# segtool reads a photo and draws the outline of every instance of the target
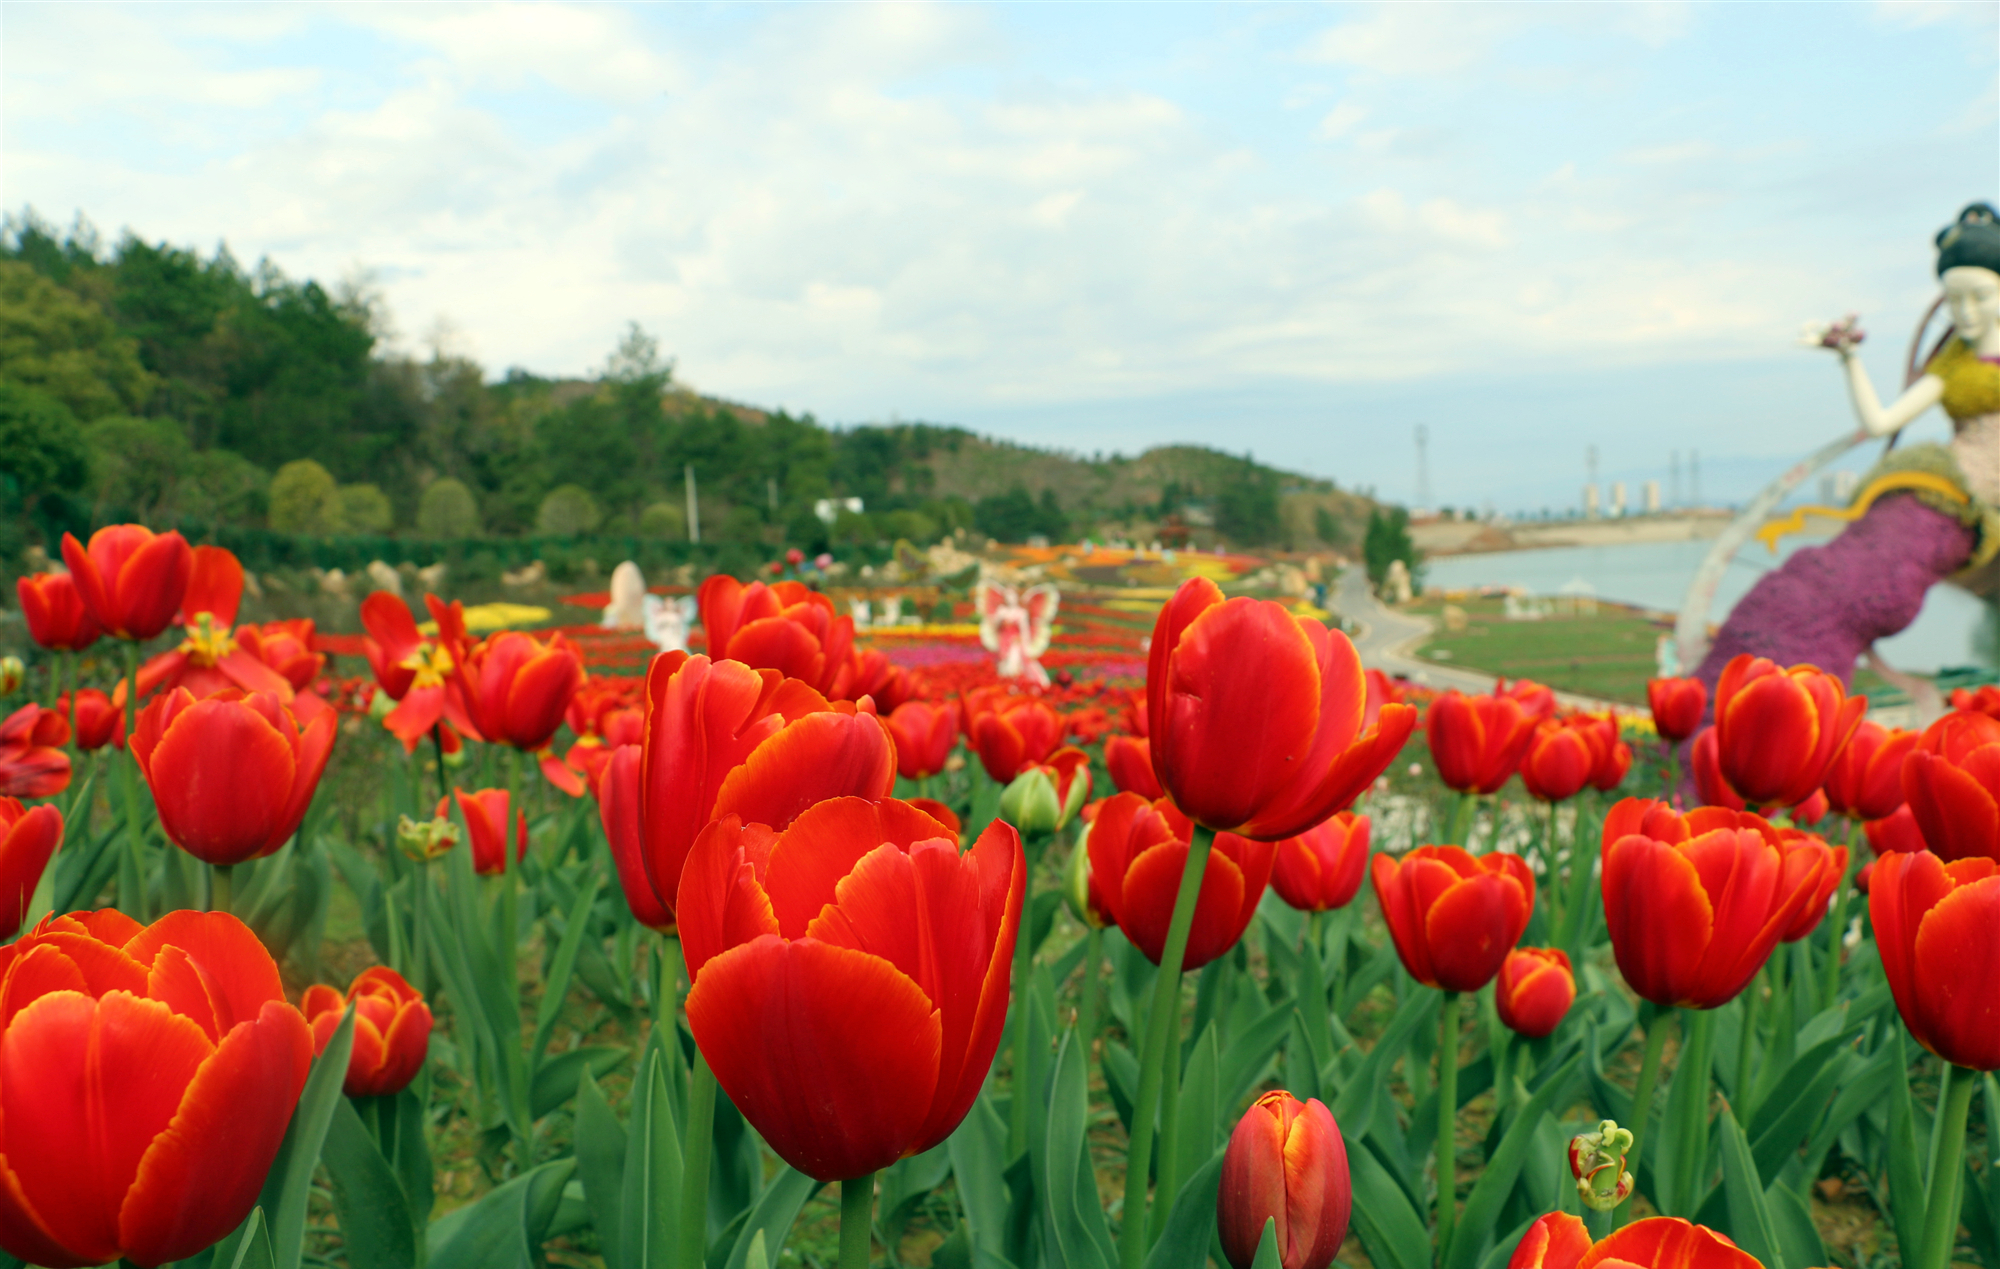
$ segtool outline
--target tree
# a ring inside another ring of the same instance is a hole
[[[338,532],[342,525],[335,478],[324,466],[310,459],[300,459],[285,464],[278,469],[269,487],[269,527],[278,532],[322,535]]]
[[[1327,507],[1322,505],[1314,507],[1313,518],[1315,535],[1326,545],[1338,547],[1344,540],[1344,532],[1340,523]]]
[[[578,536],[595,531],[602,521],[602,514],[595,499],[587,489],[575,484],[565,484],[550,492],[543,500],[537,516],[536,527],[541,533],[560,536]]]
[[[1400,558],[1405,564],[1415,582],[1422,558],[1415,546],[1408,529],[1408,511],[1401,507],[1389,507],[1386,511],[1379,506],[1371,510],[1363,547],[1365,566],[1371,583],[1379,587],[1387,576],[1390,564]]]
[[[154,525],[174,518],[180,485],[192,462],[192,451],[183,430],[175,420],[114,415],[98,419],[85,426],[84,435],[90,449],[98,515],[107,520],[134,519]]]
[[[418,510],[417,529],[423,536],[436,539],[452,539],[478,536],[481,528],[477,505],[471,492],[463,482],[450,478],[444,478],[433,482],[424,489]]]
[[[334,500],[341,532],[351,533],[386,534],[394,527],[393,506],[381,489],[373,484],[361,483],[339,486]]]
[[[60,401],[76,417],[86,421],[110,414],[137,412],[152,395],[154,382],[138,358],[136,346],[98,305],[41,276],[26,264],[0,259],[0,379],[39,390]]]
[[[1216,526],[1229,541],[1247,544],[1273,543],[1282,535],[1277,472],[1261,467],[1247,457],[1233,464],[1221,483],[1216,500]]]
[[[683,540],[686,536],[686,518],[684,510],[679,504],[661,501],[649,504],[639,516],[638,531],[642,536],[672,540]]]
[[[0,473],[13,481],[15,492],[26,500],[48,491],[77,491],[85,485],[90,472],[89,456],[71,409],[51,394],[0,380]]]

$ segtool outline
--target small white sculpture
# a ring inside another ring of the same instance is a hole
[[[871,606],[868,600],[856,600],[849,603],[851,621],[856,629],[867,629],[871,623]]]
[[[644,593],[641,599],[643,629],[647,639],[663,652],[685,650],[695,604],[693,597],[667,598]]]
[[[644,601],[647,595],[645,581],[637,564],[627,559],[614,569],[610,581],[609,602],[602,612],[601,627],[607,629],[642,629],[647,627],[648,614]]]
[[[1038,659],[1050,647],[1060,591],[1052,584],[1041,584],[1019,591],[991,580],[982,580],[976,588],[982,645],[999,654],[998,674],[1004,678],[1024,677],[1039,686],[1046,686],[1050,679]]]
[[[368,579],[375,589],[387,591],[400,598],[403,594],[401,574],[382,560],[377,559],[368,563],[366,571]]]

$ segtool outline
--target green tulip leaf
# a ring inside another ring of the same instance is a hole
[[[1392,1177],[1365,1142],[1343,1126],[1343,1136],[1347,1148],[1353,1192],[1352,1221],[1370,1261],[1378,1269],[1429,1269],[1433,1262],[1432,1240],[1424,1218],[1412,1204],[1399,1181]]]
[[[1760,1178],[1748,1143],[1732,1112],[1725,1109],[1719,1117],[1723,1187],[1728,1215],[1727,1233],[1744,1250],[1769,1269],[1789,1269],[1783,1260],[1773,1219],[1765,1201],[1764,1184]]]
[[[1205,1269],[1217,1224],[1217,1198],[1225,1150],[1217,1149],[1203,1165],[1192,1171],[1173,1201],[1161,1237],[1148,1254],[1144,1269]]]
[[[530,1097],[530,1114],[538,1119],[552,1112],[576,1095],[582,1077],[586,1071],[594,1077],[603,1075],[620,1065],[628,1051],[619,1046],[582,1046],[556,1055],[540,1065],[532,1081]]]
[[[262,1207],[255,1207],[242,1229],[235,1253],[230,1263],[230,1269],[273,1269],[275,1258]]]
[[[1267,1217],[1252,1264],[1251,1269],[1282,1269],[1282,1252],[1278,1245],[1274,1218]]]
[[[320,1156],[331,1180],[332,1200],[346,1255],[354,1269],[414,1269],[416,1262],[415,1233],[400,1181],[350,1100],[342,1097],[336,1104]]]
[[[823,1184],[786,1164],[766,1185],[756,1202],[748,1209],[747,1217],[733,1242],[721,1241],[710,1248],[707,1269],[756,1269],[755,1257],[770,1248],[782,1249],[800,1211]]]
[[[536,1269],[539,1250],[562,1204],[564,1189],[575,1169],[575,1159],[560,1159],[545,1163],[489,1192],[478,1203],[456,1210],[430,1225],[428,1269]]]
[[[988,1095],[979,1096],[964,1120],[945,1142],[952,1164],[956,1190],[964,1218],[961,1227],[969,1230],[969,1249],[997,1257],[1003,1255],[1004,1235],[1009,1207],[1008,1190],[1003,1172],[1007,1128]]]
[[[586,1072],[580,1078],[575,1107],[575,1157],[586,1200],[607,1269],[623,1269],[629,1263],[619,1239],[623,1230],[622,1208],[627,1135],[606,1102],[594,1078]]]
[[[1557,1096],[1567,1090],[1583,1059],[1580,1052],[1543,1081],[1541,1087],[1514,1118],[1466,1200],[1450,1246],[1443,1262],[1449,1269],[1473,1269],[1485,1251],[1484,1239],[1494,1234],[1504,1202],[1511,1191],[1544,1118]]]

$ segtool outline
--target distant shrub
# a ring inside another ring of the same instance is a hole
[[[375,485],[366,483],[342,486],[336,491],[336,500],[342,532],[350,534],[386,534],[394,527],[393,508],[387,496]]]
[[[601,524],[603,517],[596,500],[588,490],[577,484],[565,484],[551,491],[541,502],[536,521],[538,531],[545,534],[570,537],[591,533]]]
[[[466,484],[451,478],[442,478],[433,482],[424,489],[420,500],[417,519],[417,530],[424,536],[434,538],[461,538],[478,536],[482,528],[476,502]]]
[[[272,529],[280,532],[323,535],[340,531],[342,520],[335,479],[325,467],[309,458],[285,463],[273,477],[269,490],[269,522]]]
[[[682,541],[686,536],[686,519],[684,510],[675,503],[662,501],[650,504],[641,513],[638,524],[638,531],[642,536]]]

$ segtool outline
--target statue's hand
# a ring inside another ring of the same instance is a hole
[[[1851,313],[1834,322],[1808,322],[1803,324],[1798,342],[1801,346],[1827,348],[1845,354],[1863,342],[1867,334],[1858,327],[1858,315]]]

